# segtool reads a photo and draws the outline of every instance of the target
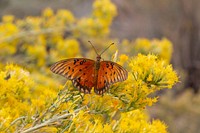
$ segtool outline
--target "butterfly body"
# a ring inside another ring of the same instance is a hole
[[[50,70],[55,73],[63,76],[72,81],[73,85],[77,88],[82,92],[86,93],[90,93],[92,88],[94,87],[94,89],[95,93],[99,94],[103,94],[112,84],[126,80],[128,76],[128,73],[123,67],[116,63],[111,61],[101,61],[101,55],[105,50],[99,55],[96,51],[97,55],[96,61],[90,59],[84,58],[72,58],[59,61],[55,63],[51,66]]]
[[[100,68],[100,64],[101,56],[97,56],[97,59],[95,63],[95,69],[94,82],[94,90],[97,90],[97,86],[98,82],[97,83],[98,79],[98,72]]]

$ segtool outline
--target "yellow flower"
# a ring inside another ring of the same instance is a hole
[[[114,133],[114,131],[112,129],[112,125],[107,123],[103,125],[103,132],[106,133]]]
[[[151,82],[153,78],[153,75],[151,74],[149,74],[147,80],[147,81]]]
[[[93,12],[90,18],[83,18],[78,21],[77,26],[74,31],[74,35],[76,36],[87,37],[104,37],[109,34],[110,30],[109,31],[109,26],[110,26],[112,21],[116,14],[116,7],[109,1],[111,0],[96,0],[93,5]],[[85,30],[86,29],[88,30]]]
[[[3,15],[2,21],[6,23],[8,23],[13,22],[14,18],[14,16],[12,15],[5,15],[4,17]]]
[[[114,98],[109,95],[106,95],[106,93],[103,97],[95,94],[94,93],[92,94],[86,95],[84,101],[84,105],[89,105],[91,109],[96,110],[98,112],[108,112],[112,110],[112,111],[116,110],[121,106],[121,102],[117,99]]]
[[[71,57],[75,57],[78,56],[79,52],[80,54],[79,43],[79,42],[74,39],[65,39],[67,40],[62,40],[58,42],[57,46],[56,46],[58,51],[60,51],[59,53],[60,57],[67,58]]]
[[[50,17],[54,15],[54,13],[52,9],[51,8],[47,8],[43,11],[42,15],[45,17]]]
[[[113,17],[116,16],[117,12],[115,5],[110,2],[110,0],[96,0],[94,4],[93,5],[94,10],[93,14],[95,17],[104,19],[108,21],[109,24],[111,22]]]
[[[128,60],[128,56],[124,54],[123,54],[121,55],[120,55],[119,59],[121,60],[118,62],[121,66],[122,65]]]
[[[146,52],[150,52],[151,44],[149,40],[144,38],[138,38],[140,39],[136,39],[135,44],[135,49],[142,53]]]
[[[56,15],[57,19],[63,22],[63,24],[70,23],[74,22],[75,20],[74,16],[73,15],[70,11],[66,10],[62,9],[64,10],[60,9],[62,10],[58,10]]]
[[[167,126],[162,122],[158,120],[155,120],[152,122],[151,129],[149,129],[149,132],[160,133],[167,133]]]
[[[27,54],[33,59],[31,60],[35,60],[36,61],[38,66],[44,66],[46,60],[45,60],[47,55],[46,51],[47,52],[45,47],[41,45],[28,45]]]

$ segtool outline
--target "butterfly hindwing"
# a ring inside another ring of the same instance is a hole
[[[108,61],[101,61],[100,64],[100,68],[98,72],[98,76],[97,85],[95,92],[98,94],[101,94],[105,92],[110,86],[111,85],[117,82],[120,82],[126,80],[128,76],[128,72],[121,66],[118,64],[114,62]]]
[[[92,88],[93,86],[94,88],[94,71],[95,71],[94,67],[91,67],[90,69],[79,75],[76,79],[72,80],[74,86],[79,89],[79,91],[86,93],[90,93],[90,92]]]
[[[62,60],[58,62],[57,62],[50,67],[51,71],[55,73],[63,76],[67,78],[68,79],[72,80],[73,85],[77,88],[82,92],[89,93],[92,88],[94,85],[94,67],[95,61],[93,60],[88,59],[84,58],[74,58],[70,59]]]

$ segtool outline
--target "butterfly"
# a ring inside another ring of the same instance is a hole
[[[128,75],[128,73],[123,67],[116,63],[111,61],[101,61],[101,56],[113,43],[109,46],[100,54],[98,54],[95,48],[90,41],[89,42],[92,46],[97,54],[96,61],[90,59],[84,58],[72,58],[59,61],[53,64],[50,68],[50,69],[53,73],[61,75],[72,81],[73,85],[81,92],[88,93],[90,93],[93,87],[94,87],[94,89],[95,93],[100,95],[107,91],[111,85],[117,82],[121,82],[127,79]]]

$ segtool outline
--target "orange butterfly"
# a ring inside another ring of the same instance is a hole
[[[123,67],[116,63],[111,61],[101,61],[101,56],[113,43],[109,46],[99,55],[94,47],[90,41],[89,42],[92,46],[97,54],[96,61],[90,59],[82,58],[74,58],[62,60],[57,62],[51,66],[50,70],[55,73],[63,76],[70,80],[72,80],[73,85],[77,88],[82,92],[86,93],[90,93],[90,92],[93,86],[96,94],[103,94],[112,84],[126,80],[128,76],[128,73]]]

